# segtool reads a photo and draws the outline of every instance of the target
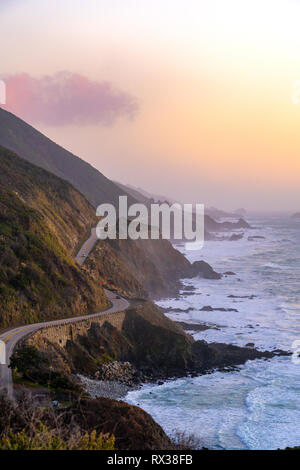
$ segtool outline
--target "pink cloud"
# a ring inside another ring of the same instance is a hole
[[[5,77],[7,94],[6,99],[7,103],[6,108],[20,117],[33,123],[38,123],[50,126],[101,124],[107,126],[113,124],[117,118],[122,117],[129,119],[134,118],[138,110],[138,105],[136,99],[128,93],[117,90],[108,82],[99,82],[90,80],[84,76],[67,72],[59,72],[51,76],[45,76],[38,79],[24,73]]]

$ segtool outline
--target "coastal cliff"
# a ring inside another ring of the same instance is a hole
[[[220,274],[214,271],[208,263],[201,261],[190,263],[185,256],[175,249],[168,240],[120,240],[99,241],[87,260],[85,264],[86,269],[94,276],[102,280],[105,286],[128,298],[145,299],[149,297],[153,299],[177,295],[182,286],[179,279],[185,278],[200,277],[217,280],[221,278]]]
[[[203,341],[195,341],[191,336],[187,335],[181,327],[170,320],[152,302],[146,302],[138,306],[117,314],[104,315],[96,319],[86,320],[73,325],[56,326],[41,330],[33,334],[25,341],[26,345],[35,348],[48,358],[51,370],[66,374],[74,374],[79,373],[91,377],[99,377],[103,371],[103,365],[119,363],[120,367],[125,363],[131,364],[133,373],[131,379],[132,384],[156,380],[163,380],[175,377],[182,377],[188,374],[206,373],[215,368],[221,368],[243,364],[248,360],[260,358],[271,358],[278,354],[285,354],[281,351],[274,352],[264,351],[259,351],[254,348],[240,347],[219,343],[207,343]],[[45,373],[40,375],[45,381]]]

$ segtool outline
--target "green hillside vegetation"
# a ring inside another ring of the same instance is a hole
[[[75,254],[79,244],[89,236],[91,228],[95,226],[97,219],[95,215],[95,211],[82,194],[81,194],[69,183],[19,157],[15,154],[0,146],[0,186],[7,191],[11,191],[17,198],[25,204],[37,210],[40,214],[45,216],[44,221],[52,232],[56,235],[60,242],[70,253]]]
[[[161,427],[144,410],[121,401],[117,401],[106,398],[99,398],[94,400],[86,399],[77,399],[67,407],[55,410],[50,407],[38,407],[28,394],[23,394],[13,403],[4,396],[0,394],[0,450],[151,450],[179,449],[177,443],[173,443],[166,435]]]
[[[81,315],[105,308],[108,304],[105,294],[98,281],[77,266],[71,253],[86,234],[86,223],[93,222],[93,210],[84,198],[67,183],[40,169],[24,161],[5,149],[0,147],[0,328],[46,320]]]
[[[0,395],[0,450],[110,450],[114,450],[115,446],[115,439],[113,435],[100,433],[95,429],[86,430],[79,423],[75,423],[71,412],[63,410],[56,412],[50,408],[37,407],[33,400],[29,395],[25,394],[17,398],[16,402],[12,402],[3,395]]]

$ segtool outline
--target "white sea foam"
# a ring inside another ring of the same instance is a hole
[[[290,350],[294,340],[300,339],[300,292],[299,279],[300,257],[300,239],[299,226],[295,227],[289,220],[273,217],[266,223],[260,219],[253,222],[257,229],[245,232],[245,237],[237,242],[207,242],[201,252],[185,252],[183,247],[179,247],[191,261],[205,259],[219,272],[233,271],[237,275],[224,277],[218,281],[199,279],[186,279],[183,284],[197,288],[192,295],[183,294],[179,299],[167,299],[158,303],[163,307],[183,310],[190,308],[189,312],[180,311],[167,313],[171,319],[193,323],[204,322],[219,325],[219,330],[211,329],[194,333],[195,339],[204,339],[209,342],[218,341],[243,346],[253,342],[257,348],[271,350],[277,348]],[[230,373],[216,372],[210,375],[167,382],[162,387],[147,385],[128,395],[128,401],[143,406],[170,434],[175,429],[194,433],[202,439],[203,445],[214,448],[229,448],[270,449],[300,445],[300,366],[293,364],[290,357],[280,357],[265,361],[250,361],[238,371]],[[237,309],[237,312],[203,311],[204,306],[216,308]],[[267,238],[248,241],[248,235],[262,235]]]

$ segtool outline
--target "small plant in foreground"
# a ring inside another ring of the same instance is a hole
[[[199,438],[193,434],[187,434],[186,432],[176,431],[172,434],[172,435],[171,439],[175,449],[178,450],[198,450],[203,449],[203,447]]]
[[[75,421],[74,417],[70,411],[55,411],[51,406],[42,408],[37,405],[29,394],[24,394],[18,398],[16,402],[12,402],[3,393],[0,397],[0,450],[114,450],[115,446],[115,437],[106,433],[98,432],[94,430],[87,431]]]

